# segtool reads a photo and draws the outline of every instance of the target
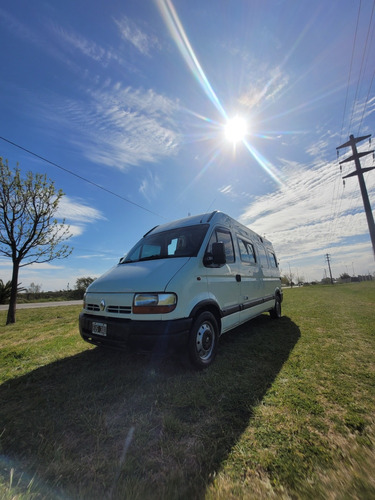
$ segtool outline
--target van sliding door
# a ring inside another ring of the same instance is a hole
[[[264,298],[266,302],[274,302],[275,288],[275,283],[274,270],[270,266],[266,250],[263,245],[259,244],[258,243],[257,248],[260,258],[260,262],[262,270],[263,279],[264,287]]]
[[[240,262],[241,286],[241,293],[240,298],[241,306],[240,319],[241,323],[248,320],[257,315],[263,310],[263,305],[262,301],[264,292],[263,278],[259,256],[256,253],[253,243],[239,236],[237,240],[239,250]]]

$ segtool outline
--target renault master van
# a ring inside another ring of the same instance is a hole
[[[272,318],[280,318],[283,295],[277,258],[271,243],[224,213],[216,212],[190,217],[158,226],[150,230],[120,261],[117,265],[92,283],[85,294],[83,310],[79,318],[80,334],[84,340],[93,344],[119,347],[129,345],[135,345],[141,348],[163,351],[170,347],[176,348],[198,368],[203,368],[211,364],[215,356],[220,335],[265,312],[269,311]]]

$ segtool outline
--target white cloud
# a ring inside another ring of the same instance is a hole
[[[149,56],[152,49],[156,48],[160,48],[159,42],[156,36],[147,34],[138,27],[133,21],[128,18],[124,16],[119,20],[114,20],[117,26],[123,39],[131,43],[141,54]]]
[[[8,269],[13,267],[11,258],[7,259],[3,257],[0,257],[0,269]]]
[[[43,31],[44,27],[40,26],[32,25],[32,29],[30,29],[30,24],[26,24],[21,22],[12,15],[0,8],[0,17],[5,21],[7,29],[14,35],[23,40],[35,46],[39,49],[49,54],[57,60],[61,60],[64,64],[69,66],[71,63],[65,57],[62,52],[57,49],[55,44],[50,41],[52,40],[47,40]]]
[[[255,77],[253,72],[251,72],[251,80],[248,84],[246,89],[239,98],[239,103],[246,108],[251,109],[258,107],[261,103],[262,107],[269,101],[274,100],[288,84],[289,78],[286,74],[282,74],[281,68],[277,67],[270,70],[266,67],[261,71],[257,71]]]
[[[135,90],[129,87],[124,88],[119,84],[109,85],[107,81],[102,88],[88,91],[88,101],[69,100],[62,108],[57,119],[64,117],[64,124],[71,129],[79,129],[80,141],[76,139],[77,134],[70,140],[82,149],[87,158],[96,163],[113,167],[123,170],[131,166],[136,166],[144,162],[156,162],[162,158],[176,154],[180,143],[180,139],[173,121],[173,117],[179,110],[179,104],[151,90]]]
[[[64,266],[60,265],[57,265],[49,263],[34,263],[27,266],[28,272],[34,271],[47,270],[55,270],[64,269]]]
[[[0,8],[0,19],[2,19],[6,25],[9,31],[14,35],[16,35],[20,38],[37,45],[40,45],[40,41],[39,37],[35,33],[35,31],[31,31],[29,27],[23,23],[22,23],[12,15],[4,10]]]
[[[58,218],[64,218],[68,221],[84,223],[93,223],[99,220],[106,220],[99,210],[80,201],[72,199],[71,197],[65,195],[60,201],[58,211],[56,214]]]
[[[97,62],[103,63],[107,64],[110,59],[118,59],[113,50],[107,50],[100,46],[95,42],[84,37],[83,36],[72,31],[68,31],[63,28],[58,26],[53,27],[54,34],[58,36],[58,40],[63,44],[64,51],[68,48],[77,50],[85,56]]]
[[[148,201],[156,200],[159,193],[162,187],[162,185],[158,176],[150,171],[149,171],[147,176],[142,181],[139,191]]]
[[[85,227],[82,225],[69,224],[65,224],[65,227],[69,229],[68,230],[69,234],[73,237],[75,237],[79,236],[83,234],[85,230]],[[70,246],[71,246],[71,242],[68,240],[67,244]]]
[[[82,255],[75,257],[78,259],[97,259],[99,258],[103,260],[113,260],[113,257],[110,258],[106,256],[103,254],[89,254],[91,255],[85,254],[87,255]]]
[[[357,178],[353,178],[344,189],[337,163],[319,162],[309,168],[284,161],[285,185],[274,192],[256,199],[242,214],[241,221],[260,234],[269,238],[274,245],[283,268],[287,262],[291,265],[301,265],[312,278],[318,262],[320,275],[315,278],[320,278],[324,264],[324,255],[329,252],[335,260],[355,258],[364,268],[375,269],[370,246],[361,240],[368,238],[368,228],[358,184]],[[369,192],[375,192],[375,175],[367,178],[367,188]],[[363,158],[363,168],[367,162]]]
[[[51,36],[46,35],[46,26],[41,26],[36,34],[0,9],[0,18],[13,27],[16,35],[31,42],[61,61],[71,70],[90,81],[90,87],[86,88],[81,98],[63,100],[60,95],[55,99],[45,92],[39,101],[33,93],[31,113],[40,115],[43,111],[50,130],[52,121],[65,129],[65,137],[80,148],[89,160],[99,164],[124,169],[146,162],[152,163],[177,153],[181,140],[174,118],[180,110],[179,103],[150,89],[137,89],[122,86],[120,82],[114,83],[106,73],[104,83],[100,86],[100,77],[83,72],[78,59],[70,56],[74,50],[98,63],[107,65],[111,59],[123,63],[121,56],[111,47],[106,48],[81,35],[50,22],[47,27]],[[157,39],[144,33],[130,19],[124,18],[116,23],[122,28],[122,35],[144,54],[149,54],[151,49],[159,46]]]
[[[227,194],[231,193],[233,188],[232,189],[232,185],[226,185],[228,186],[224,186],[220,189],[218,190],[223,194]]]
[[[87,224],[91,224],[101,220],[107,220],[100,211],[95,208],[84,203],[79,200],[75,200],[70,197],[65,195],[60,201],[56,215],[57,219],[64,219],[66,228],[68,227],[69,234],[73,237],[79,236],[84,233]],[[68,243],[70,245],[69,240]]]

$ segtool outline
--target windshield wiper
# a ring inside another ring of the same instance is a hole
[[[154,260],[166,258],[168,256],[158,255],[152,255],[150,256],[142,257],[139,259],[137,260],[139,261]]]
[[[151,260],[155,260],[166,259],[175,258],[178,256],[174,255],[153,255],[151,256],[141,257],[141,258],[133,260],[124,260],[121,264],[133,263]],[[188,256],[182,256],[185,257],[190,257]]]

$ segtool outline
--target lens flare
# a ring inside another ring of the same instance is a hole
[[[284,184],[279,171],[264,157],[248,142],[244,138],[243,142],[249,152],[254,158],[257,162],[268,174],[275,182],[281,186],[285,185]]]
[[[225,127],[225,136],[227,140],[235,144],[243,140],[247,133],[247,123],[243,118],[239,116],[235,116],[235,117],[229,120],[228,121]]]
[[[245,138],[248,133],[246,121],[237,116],[230,120],[223,106],[212,87],[194,51],[175,9],[172,0],[155,0],[156,4],[175,43],[188,67],[207,96],[227,123],[224,129],[227,139],[235,145],[238,142],[242,142],[246,148],[259,164],[275,182],[281,185],[283,184],[278,170],[253,147]],[[203,171],[207,170],[219,154],[220,148],[219,147]],[[200,116],[198,117],[213,125],[213,120]],[[223,132],[223,126],[218,125],[217,130]]]
[[[186,34],[182,24],[179,18],[171,0],[156,0],[157,4],[171,35],[180,51],[181,55],[206,94],[211,101],[223,117],[227,119],[227,115],[202,68]]]

